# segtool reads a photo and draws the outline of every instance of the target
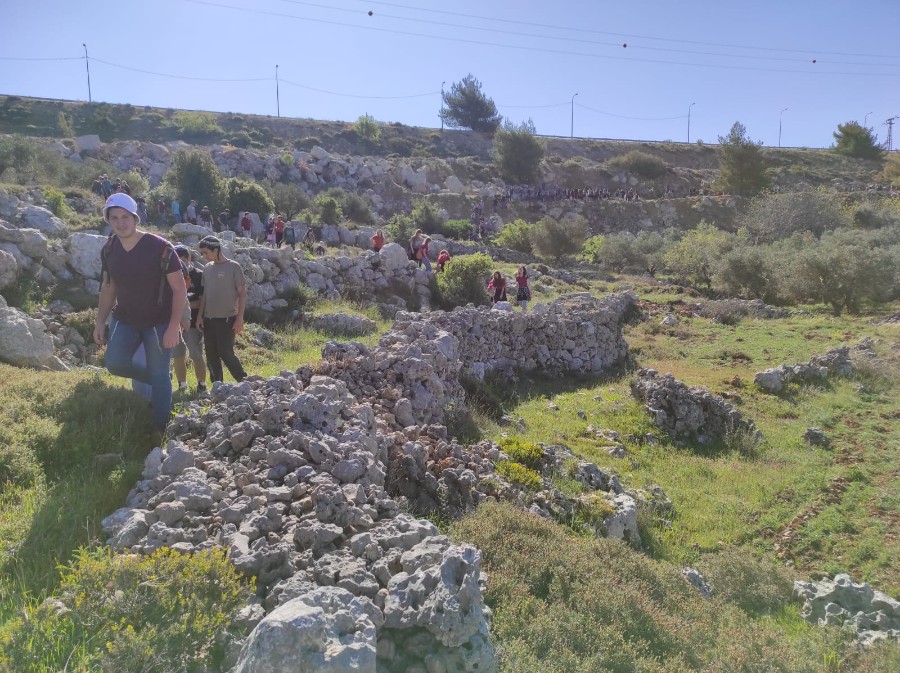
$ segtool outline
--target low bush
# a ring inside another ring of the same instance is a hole
[[[469,255],[458,256],[446,267],[445,271],[436,276],[440,305],[449,310],[456,306],[461,306],[471,303],[477,306],[489,304],[489,299],[486,288],[493,267],[493,263],[489,256],[480,253]]]
[[[221,550],[186,555],[164,548],[150,556],[114,554],[107,549],[78,552],[74,561],[64,568],[59,602],[35,605],[5,631],[0,668],[11,671],[102,670],[108,673],[204,671],[213,658],[215,638],[231,621],[232,614],[249,590]]]
[[[541,477],[536,471],[511,460],[506,461],[499,461],[496,465],[497,473],[503,476],[512,483],[520,485],[529,490],[539,490],[543,484]]]
[[[499,444],[501,449],[508,455],[510,460],[525,466],[534,470],[539,470],[544,453],[542,449],[536,444],[508,438],[504,438]]]
[[[469,238],[472,229],[472,225],[468,220],[462,219],[451,219],[444,222],[441,228],[441,232],[445,237],[460,240]]]
[[[494,240],[497,245],[519,251],[528,254],[532,254],[533,250],[531,237],[534,226],[520,219],[517,219],[512,222],[505,225],[499,234]]]
[[[53,214],[60,218],[65,218],[69,215],[70,210],[65,201],[65,194],[61,191],[52,187],[48,187],[43,190],[44,196],[47,202],[49,208]]]
[[[651,179],[661,177],[665,174],[668,169],[668,164],[663,160],[655,156],[637,150],[633,150],[624,155],[611,158],[606,163],[607,168],[614,171],[622,171]]]

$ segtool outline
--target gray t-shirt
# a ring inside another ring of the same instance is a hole
[[[224,258],[220,262],[207,264],[203,269],[202,280],[203,294],[205,301],[204,318],[226,318],[236,316],[238,309],[238,289],[246,285],[244,273],[240,265],[236,261]]]

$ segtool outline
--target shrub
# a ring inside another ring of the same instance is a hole
[[[295,184],[290,183],[266,181],[263,185],[272,201],[274,206],[275,212],[282,214],[287,220],[291,220],[299,213],[305,209],[309,208],[311,202],[308,196],[300,187]]]
[[[223,130],[218,123],[217,116],[212,113],[185,111],[176,111],[173,120],[180,136],[185,139],[209,139],[222,134]]]
[[[493,267],[493,263],[489,256],[480,253],[475,254],[458,256],[446,267],[445,271],[436,275],[440,302],[444,308],[451,309],[456,306],[464,305],[471,303],[477,305],[488,305],[489,298],[486,290],[486,286]]]
[[[402,213],[395,213],[388,221],[384,229],[387,237],[391,241],[406,247],[415,230],[415,226],[410,216]]]
[[[497,245],[529,254],[533,253],[533,249],[531,237],[534,226],[520,219],[519,219],[505,225],[499,234],[493,241]]]
[[[371,142],[377,142],[380,138],[381,129],[379,124],[370,116],[367,114],[359,117],[353,125],[353,129],[358,136],[362,139]]]
[[[50,210],[58,217],[65,218],[71,213],[65,201],[65,196],[63,192],[52,187],[48,187],[43,190],[44,197],[48,204]]]
[[[500,448],[508,455],[510,460],[525,466],[534,470],[539,470],[544,454],[543,450],[536,444],[513,439],[505,438],[499,444]]]
[[[422,229],[424,233],[433,234],[439,233],[442,229],[444,221],[440,213],[436,207],[424,199],[420,199],[415,205],[412,211],[411,215],[415,228]]]
[[[33,607],[8,630],[0,667],[6,670],[102,670],[108,672],[155,672],[208,670],[216,635],[230,623],[233,611],[240,605],[247,590],[235,569],[220,550],[186,555],[164,548],[149,556],[115,554],[106,549],[78,552],[73,562],[62,570],[62,597],[66,611],[44,604]]]
[[[265,189],[257,183],[231,177],[224,181],[224,196],[226,206],[234,216],[243,211],[247,211],[263,215],[273,212],[275,206]]]
[[[375,223],[375,218],[366,199],[358,194],[344,190],[340,188],[331,188],[324,193],[333,198],[339,204],[342,215],[351,222],[358,224],[373,226]]]
[[[596,263],[600,261],[600,252],[603,246],[604,240],[604,236],[600,235],[596,235],[587,238],[583,245],[580,255],[585,261]]]
[[[536,137],[534,123],[530,119],[518,125],[507,120],[495,134],[493,144],[494,161],[503,179],[510,183],[519,184],[529,184],[537,181],[540,174],[540,164],[544,154],[544,143]]]
[[[565,217],[559,220],[546,216],[533,227],[530,236],[533,248],[540,255],[558,259],[564,255],[579,253],[586,237],[587,227],[585,219],[581,216]]]
[[[464,219],[449,219],[442,224],[441,232],[445,237],[460,240],[468,238],[471,232],[472,227],[469,221]]]
[[[850,222],[837,194],[829,190],[820,189],[814,191],[782,193],[765,193],[754,198],[751,202],[747,214],[739,219],[739,224],[746,228],[755,242],[769,242],[788,237],[795,233],[808,231],[818,238],[825,232],[848,226]]]
[[[321,222],[325,224],[336,225],[340,220],[342,215],[340,206],[336,200],[332,197],[321,194],[315,198],[314,203],[316,211]]]
[[[697,227],[689,232],[666,252],[664,259],[667,268],[681,279],[697,286],[704,285],[707,289],[711,288],[713,275],[721,257],[729,251],[736,243],[736,237],[718,229],[712,224],[702,220]]]
[[[666,174],[669,165],[663,160],[657,157],[641,151],[633,150],[626,154],[609,159],[606,163],[606,167],[613,171],[630,173],[646,178],[651,179],[661,177]]]
[[[171,186],[182,203],[187,203],[191,199],[196,199],[199,207],[208,206],[213,210],[221,203],[223,196],[223,179],[217,167],[209,153],[195,149],[189,151],[180,150],[175,155],[171,166],[165,177],[166,183]]]
[[[512,483],[520,485],[529,490],[537,491],[544,485],[541,476],[536,471],[518,463],[510,460],[511,461],[499,461],[496,465],[497,473],[504,477]]]

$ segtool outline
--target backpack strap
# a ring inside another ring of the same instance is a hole
[[[101,249],[101,286],[104,282],[109,285],[110,279],[108,264],[108,260],[114,240],[115,234],[111,233]]]

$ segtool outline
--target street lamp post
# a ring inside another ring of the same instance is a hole
[[[278,70],[279,66],[277,63],[275,67],[276,91],[276,95],[277,115],[280,119],[280,98],[279,83]]]
[[[788,110],[789,108],[786,107],[780,111],[779,118],[779,126],[778,145],[779,149],[781,146],[782,124],[782,118],[783,112]]]
[[[571,99],[571,118],[570,137],[574,138],[574,98],[580,94],[574,93]]]
[[[864,128],[867,128],[867,119],[870,114],[874,114],[871,111],[867,113],[866,114],[864,118]]]
[[[91,90],[90,76],[89,65],[89,60],[87,47],[85,43],[83,43],[85,54],[86,67],[87,75],[87,82],[89,98],[89,103],[93,102],[92,101]]]
[[[443,116],[444,106],[444,87],[446,82],[442,80],[441,87],[441,111],[440,115],[441,123],[441,132],[444,128],[444,120]]]
[[[693,102],[689,105],[687,119],[687,143],[690,144],[690,126],[691,112],[691,108],[697,103]]]

